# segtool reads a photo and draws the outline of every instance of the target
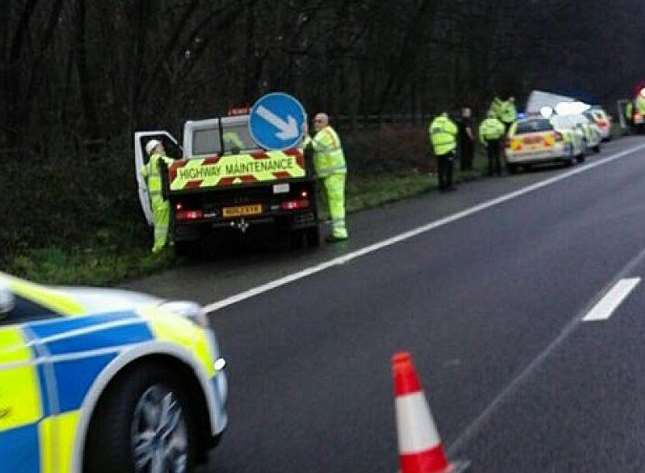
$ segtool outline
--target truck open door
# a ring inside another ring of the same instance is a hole
[[[138,188],[139,197],[142,210],[148,225],[152,225],[152,212],[146,183],[140,172],[142,166],[148,163],[149,157],[145,150],[145,146],[150,140],[155,139],[161,141],[169,157],[177,159],[182,157],[181,147],[179,147],[178,142],[171,134],[166,131],[161,130],[157,131],[135,132],[134,137],[134,142],[135,172]]]

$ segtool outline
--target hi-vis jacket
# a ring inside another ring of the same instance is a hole
[[[164,163],[168,166],[172,165],[173,160],[156,152],[150,158],[149,162],[141,168],[140,172],[147,181],[148,191],[151,200],[161,196],[162,192],[162,181],[160,169],[160,163]]]
[[[313,138],[307,136],[304,142],[305,146],[312,145],[314,152],[314,167],[318,177],[325,177],[334,174],[345,174],[347,171],[345,158],[340,139],[337,133],[331,126],[327,125],[315,134]]]
[[[454,151],[457,147],[457,139],[458,129],[455,123],[445,114],[435,117],[429,128],[430,140],[432,144],[434,152],[436,156],[442,156]]]
[[[479,133],[481,142],[485,145],[488,141],[495,140],[499,140],[504,136],[505,132],[505,127],[503,123],[499,120],[497,118],[489,117],[482,122],[480,126]]]

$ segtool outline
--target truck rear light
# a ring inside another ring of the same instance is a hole
[[[305,189],[304,191],[302,191],[300,195],[303,199],[308,197],[308,193]]]
[[[202,219],[203,217],[203,210],[178,210],[175,215],[176,216],[176,220],[181,221],[188,221]]]
[[[296,210],[306,208],[308,208],[310,204],[308,199],[300,199],[298,200],[294,200],[282,202],[281,207],[284,210]]]
[[[562,134],[558,132],[554,132],[554,138],[556,142],[562,142],[564,139]]]
[[[183,204],[181,203],[177,203],[175,207],[177,211],[178,210],[182,210],[183,208]]]

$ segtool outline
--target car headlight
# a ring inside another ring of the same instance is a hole
[[[173,313],[190,320],[202,328],[209,328],[209,324],[208,319],[201,305],[190,301],[171,301],[163,303],[159,306],[162,309]]]

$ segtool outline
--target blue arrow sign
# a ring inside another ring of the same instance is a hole
[[[306,112],[298,100],[287,94],[277,92],[268,94],[259,99],[251,109],[249,123],[249,131],[252,138],[261,147],[270,150],[283,150],[294,147],[302,138],[304,125],[306,121]]]

